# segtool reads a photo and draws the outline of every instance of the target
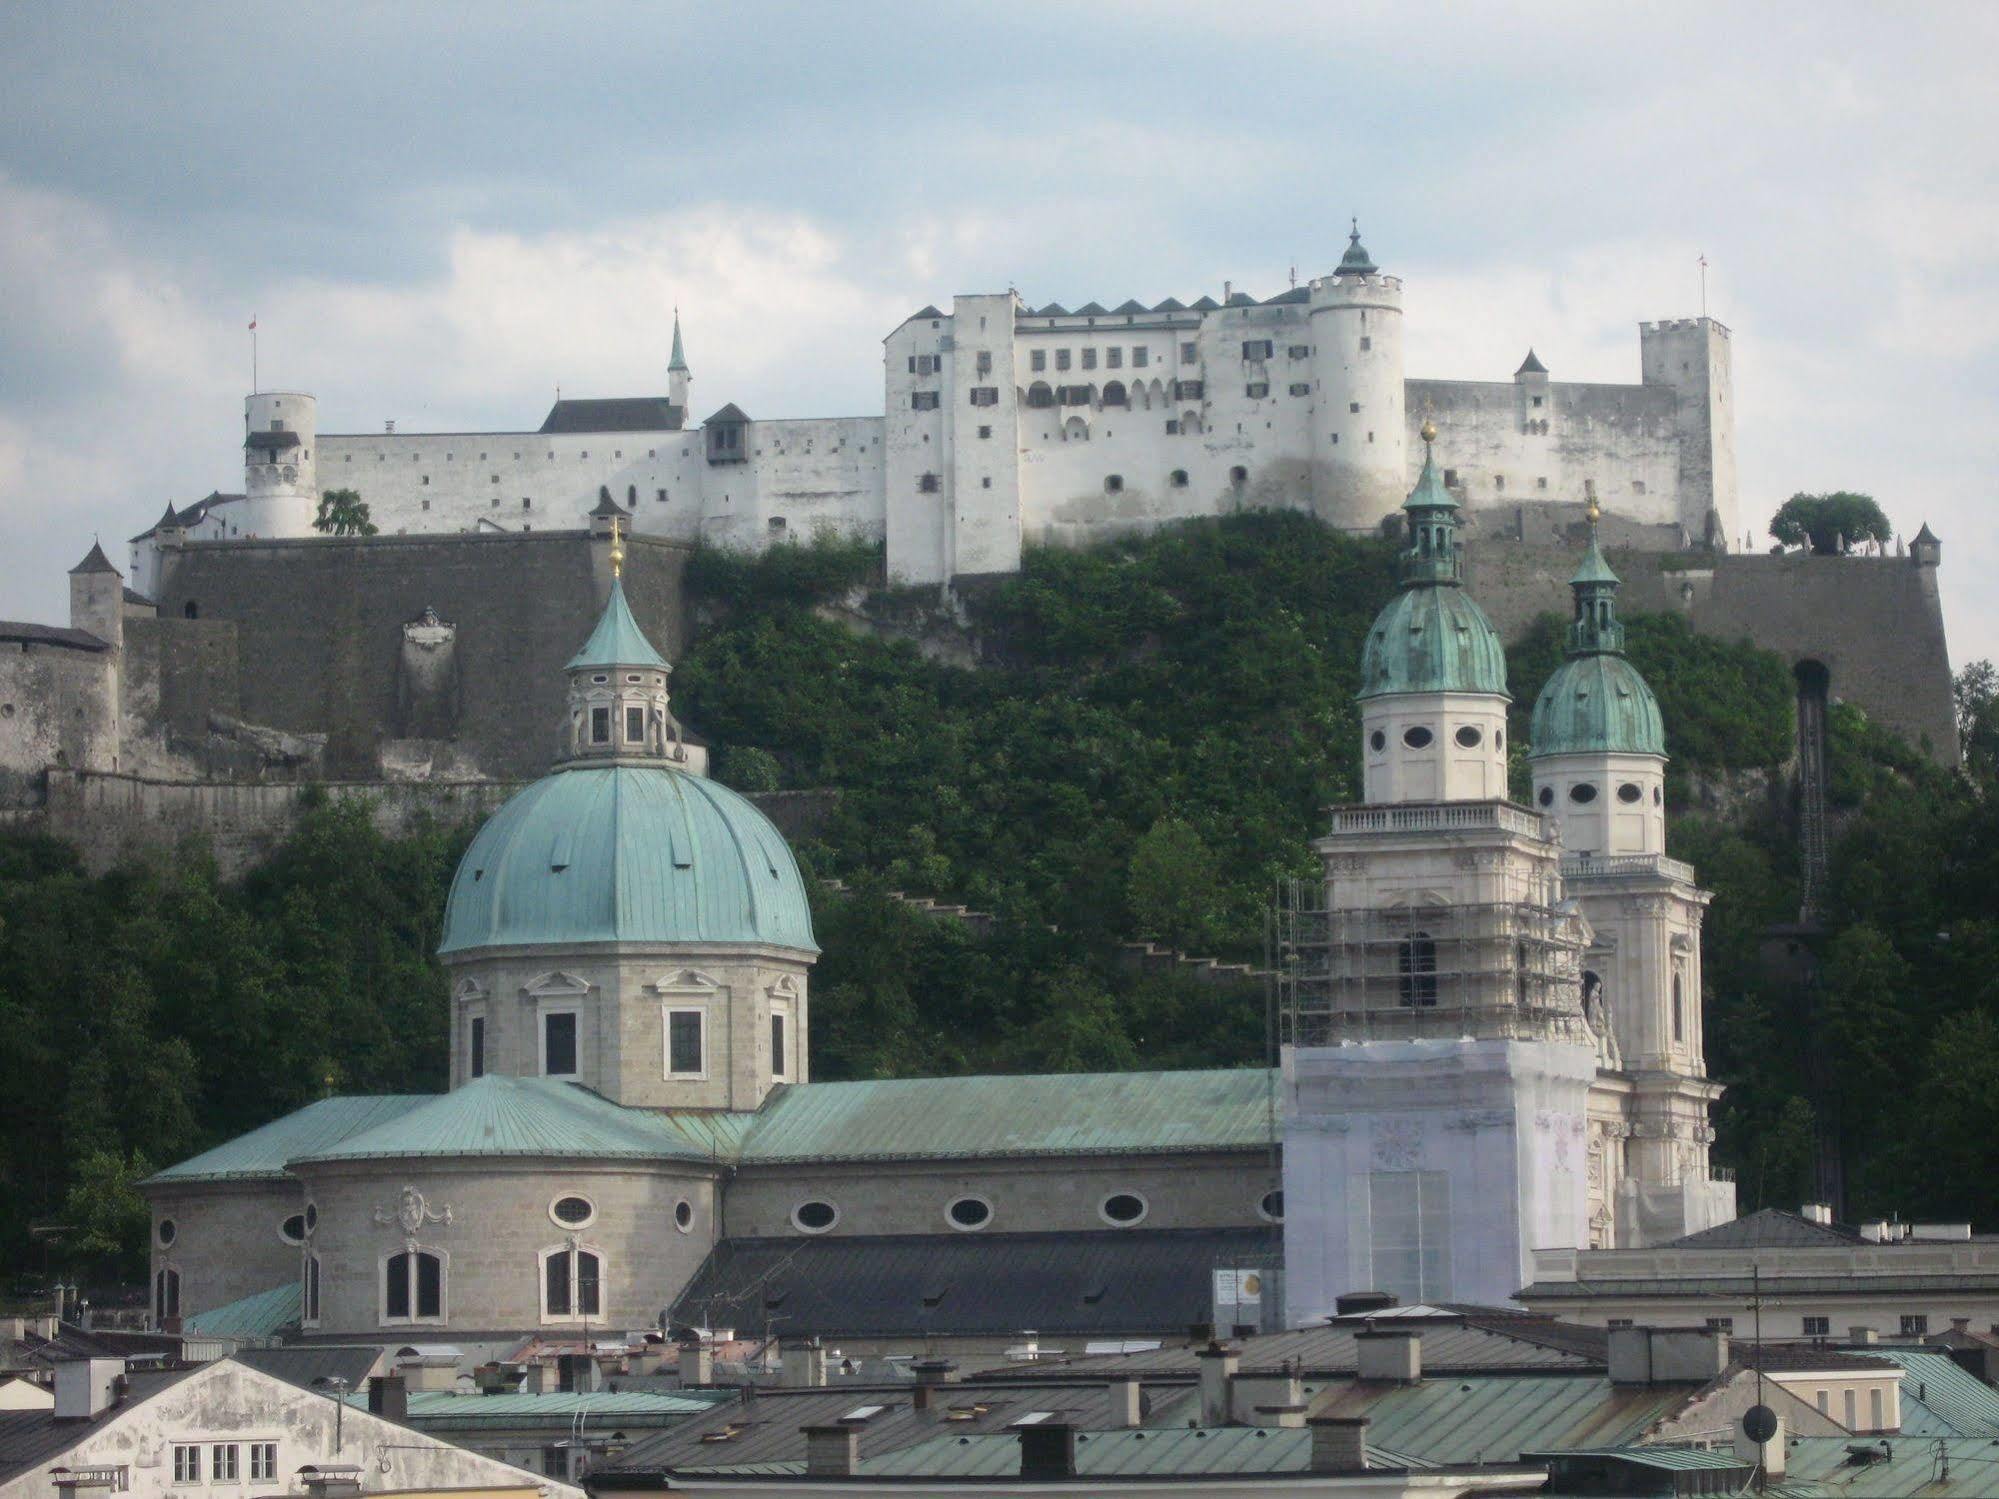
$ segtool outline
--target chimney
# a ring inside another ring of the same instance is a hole
[[[1369,1422],[1366,1417],[1319,1416],[1308,1418],[1307,1424],[1311,1431],[1310,1470],[1315,1473],[1351,1473],[1366,1470],[1365,1441]]]
[[[923,1359],[913,1361],[910,1366],[915,1385],[912,1400],[913,1408],[920,1411],[930,1409],[937,1391],[943,1386],[957,1381],[957,1364],[945,1359]]]
[[[1398,1305],[1398,1298],[1392,1292],[1372,1291],[1358,1291],[1337,1295],[1335,1302],[1335,1317],[1355,1316],[1371,1312],[1386,1310]]]
[[[826,1383],[825,1355],[822,1345],[814,1338],[783,1346],[781,1350],[781,1365],[780,1382],[783,1387],[792,1388],[819,1387]]]
[[[1867,1346],[1875,1344],[1877,1340],[1877,1333],[1873,1328],[1860,1325],[1854,1325],[1849,1327],[1849,1342],[1855,1345]]]
[[[859,1459],[859,1429],[855,1426],[840,1424],[806,1426],[802,1428],[806,1441],[806,1472],[808,1476],[825,1477],[853,1477],[857,1471]]]
[[[710,1385],[713,1381],[713,1353],[709,1345],[696,1338],[690,1338],[680,1343],[678,1353],[679,1382],[682,1387],[697,1387]]]
[[[1968,1333],[1970,1322],[1970,1317],[1954,1317],[1950,1319],[1952,1331],[1959,1334]]]
[[[1831,1205],[1826,1203],[1805,1203],[1801,1209],[1801,1215],[1809,1222],[1822,1225],[1830,1225],[1832,1221]]]
[[[402,1377],[409,1391],[453,1392],[457,1386],[456,1357],[452,1354],[414,1354],[400,1360],[396,1366],[396,1373]]]
[[[121,1358],[76,1358],[55,1363],[53,1418],[58,1422],[88,1420],[110,1409],[121,1396],[125,1365]]]
[[[1136,1379],[1124,1378],[1111,1381],[1108,1387],[1109,1416],[1108,1425],[1113,1428],[1137,1428],[1143,1426],[1144,1404],[1141,1382]]]
[[[1654,1328],[1634,1327],[1609,1329],[1608,1342],[1609,1377],[1614,1386],[1707,1382],[1719,1376],[1728,1367],[1730,1341],[1727,1334],[1710,1328]]]
[[[1410,1384],[1421,1380],[1421,1335],[1413,1330],[1369,1327],[1354,1333],[1358,1368],[1358,1378],[1362,1380]]]
[[[1230,1383],[1239,1370],[1240,1351],[1238,1347],[1211,1341],[1205,1348],[1198,1350],[1201,1424],[1205,1426],[1222,1426],[1230,1423]]]
[[[1076,1475],[1076,1429],[1071,1423],[1050,1421],[1017,1427],[1021,1451],[1020,1476],[1024,1479],[1071,1478]]]
[[[1739,1421],[1734,1425],[1733,1450],[1736,1457],[1743,1462],[1760,1466],[1766,1479],[1779,1480],[1785,1476],[1787,1443],[1784,1423],[1782,1417],[1776,1417],[1776,1431],[1766,1443],[1755,1443],[1742,1429]]]
[[[368,1381],[368,1408],[371,1413],[392,1421],[403,1422],[408,1419],[408,1388],[405,1380],[398,1374],[371,1377]]]

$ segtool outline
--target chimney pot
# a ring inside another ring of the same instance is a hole
[[[1369,1423],[1367,1417],[1343,1417],[1321,1416],[1308,1418],[1307,1424],[1311,1431],[1310,1470],[1319,1473],[1350,1473],[1366,1470],[1365,1441]]]
[[[1358,1376],[1361,1380],[1410,1384],[1421,1380],[1421,1335],[1412,1329],[1362,1328],[1354,1334]]]
[[[850,1477],[856,1473],[859,1460],[859,1429],[853,1426],[835,1424],[805,1426],[802,1430],[806,1438],[806,1470],[808,1475]]]

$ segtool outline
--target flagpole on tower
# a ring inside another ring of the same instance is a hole
[[[1708,263],[1703,252],[1698,259],[1701,295],[1701,316],[1704,321],[1708,316],[1706,277]]]
[[[257,393],[258,385],[257,328],[257,320],[254,313],[248,325],[252,348],[252,363],[253,367],[252,394]]]

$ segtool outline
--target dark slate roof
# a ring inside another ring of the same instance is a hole
[[[360,1390],[390,1345],[306,1345],[239,1350],[232,1355],[236,1361],[302,1388],[315,1389],[316,1382],[326,1378],[344,1379],[348,1389]]]
[[[1106,315],[1108,310],[1096,301],[1090,301],[1075,310],[1075,315]]]
[[[170,503],[165,515],[148,530],[129,539],[133,542],[142,541],[154,535],[163,525],[176,524],[183,528],[196,526],[215,506],[242,501],[244,496],[240,494],[225,494],[217,491],[176,511]]]
[[[1234,292],[1228,296],[1226,305],[1231,307],[1252,306],[1257,304],[1257,299],[1246,292]]]
[[[665,397],[648,397],[599,399],[562,399],[554,403],[539,430],[543,434],[567,434],[674,431],[682,429],[685,412]]]
[[[718,410],[707,419],[706,425],[723,424],[738,424],[749,423],[752,419],[738,406],[733,401]]]
[[[1142,314],[1148,310],[1135,299],[1128,299],[1113,311],[1120,314]]]
[[[138,592],[127,585],[122,590],[122,596],[124,604],[150,607],[158,607],[156,601]]]
[[[36,645],[46,645],[92,652],[101,652],[109,649],[108,643],[87,631],[27,622],[0,620],[0,642]]]
[[[1516,1293],[1517,1299],[1529,1304],[1547,1301],[1588,1300],[1604,1296],[1640,1299],[1678,1299],[1691,1296],[1733,1301],[1746,1310],[1751,1304],[1756,1290],[1751,1275],[1720,1276],[1709,1274],[1641,1278],[1535,1282]],[[1762,1278],[1763,1295],[1806,1296],[1832,1296],[1866,1302],[1881,1295],[1936,1292],[1961,1293],[1999,1291],[1999,1272],[1966,1274],[1945,1273],[1788,1275]]]
[[[672,1308],[674,1323],[760,1327],[768,1315],[790,1337],[1011,1336],[1029,1328],[1047,1336],[1177,1334],[1212,1315],[1211,1271],[1219,1264],[1257,1261],[1277,1253],[1272,1231],[1260,1229],[1134,1230],[1079,1233],[959,1234],[725,1239],[714,1249]]]
[[[300,445],[300,439],[297,433],[287,429],[253,431],[247,436],[244,444],[245,448],[264,449],[274,451],[287,450]]]
[[[1795,1213],[1773,1208],[1768,1208],[1674,1240],[1658,1247],[1725,1250],[1841,1246],[1861,1241],[1858,1232],[1844,1226],[1817,1224]]]
[[[1169,297],[1150,310],[1157,312],[1174,312],[1187,310],[1184,304],[1173,297]]]
[[[56,1421],[52,1410],[0,1411],[0,1484],[40,1467],[47,1467],[98,1428],[197,1371],[192,1367],[163,1373],[137,1373],[129,1375],[130,1386],[127,1398],[92,1419]]]
[[[925,319],[939,319],[945,315],[933,304],[928,304],[910,317],[910,321]]]
[[[1729,1344],[1731,1357],[1737,1367],[1758,1369],[1769,1374],[1825,1372],[1829,1373],[1883,1371],[1897,1367],[1893,1360],[1861,1351],[1842,1351],[1809,1344],[1787,1343],[1767,1343],[1760,1345],[1746,1340]]]
[[[103,551],[100,543],[94,540],[92,548],[82,561],[70,570],[71,575],[96,574],[108,573],[117,574],[118,570],[110,561]]]
[[[1202,311],[1217,310],[1222,305],[1210,296],[1204,295],[1191,305],[1190,310]]]
[[[1281,305],[1300,304],[1309,302],[1311,294],[1309,287],[1298,286],[1266,299],[1264,305]]]
[[[1530,347],[1525,359],[1515,372],[1516,376],[1522,374],[1544,374],[1548,373],[1546,366],[1540,361],[1534,350]]]
[[[1068,310],[1060,304],[1052,302],[1037,310],[1033,315],[1038,316],[1069,316]]]
[[[593,518],[624,517],[632,513],[620,505],[610,497],[607,488],[600,487],[600,496],[598,502],[589,514]]]
[[[800,1462],[805,1458],[804,1426],[840,1424],[841,1418],[867,1405],[884,1407],[858,1426],[863,1454],[874,1458],[947,1433],[958,1435],[1003,1432],[1028,1411],[1050,1411],[1069,1424],[1095,1429],[1112,1424],[1108,1382],[1010,1381],[1002,1377],[942,1386],[931,1411],[917,1412],[907,1381],[889,1385],[849,1383],[809,1388],[759,1388],[749,1402],[732,1401],[627,1448],[608,1470],[600,1466],[594,1473],[657,1474],[666,1469]],[[1189,1386],[1184,1381],[1142,1389],[1148,1420],[1158,1420],[1167,1405],[1184,1402]],[[963,1419],[945,1420],[937,1409],[962,1411]]]

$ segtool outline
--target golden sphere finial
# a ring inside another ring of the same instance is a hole
[[[1592,493],[1588,498],[1586,509],[1586,516],[1593,528],[1598,522],[1601,514],[1600,506],[1596,496]]]
[[[613,516],[611,524],[611,544],[609,558],[614,579],[621,578],[622,564],[626,555],[622,543],[618,516]]]
[[[1419,431],[1419,435],[1426,445],[1433,444],[1438,434],[1438,429],[1432,419],[1427,415]]]

